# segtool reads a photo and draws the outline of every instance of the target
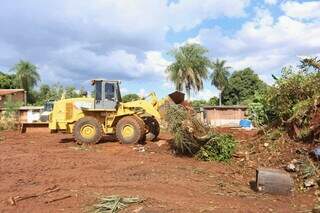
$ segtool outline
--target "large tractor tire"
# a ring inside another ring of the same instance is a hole
[[[124,144],[131,144],[140,142],[143,139],[145,132],[144,124],[142,120],[133,116],[125,116],[119,120],[116,126],[116,135],[120,142]]]
[[[146,127],[147,127],[146,140],[155,141],[157,138],[160,132],[160,126],[158,122],[155,118],[151,117],[145,117],[144,120]]]
[[[92,117],[83,117],[76,122],[73,129],[73,135],[75,139],[78,144],[94,144],[98,143],[101,139],[103,135],[103,133],[102,124],[96,118]]]

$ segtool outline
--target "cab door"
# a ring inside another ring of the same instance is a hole
[[[115,83],[111,82],[97,81],[95,84],[95,95],[96,93],[95,102],[95,109],[112,109],[110,110],[116,109],[118,103],[116,91],[117,88]]]

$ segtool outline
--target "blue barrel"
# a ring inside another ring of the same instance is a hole
[[[240,127],[249,128],[251,127],[252,123],[250,120],[246,119],[242,119],[241,121],[240,119]]]

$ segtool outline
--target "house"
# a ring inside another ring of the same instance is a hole
[[[0,108],[3,108],[4,106],[5,101],[10,99],[10,97],[13,102],[19,102],[23,104],[24,105],[26,105],[26,91],[22,89],[0,89]]]
[[[247,106],[205,106],[201,108],[201,113],[200,117],[204,120],[203,121],[207,123],[211,126],[215,127],[219,126],[220,127],[239,127],[240,125],[240,120],[245,119],[246,117]]]

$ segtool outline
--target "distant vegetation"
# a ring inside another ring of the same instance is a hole
[[[139,95],[131,93],[132,94],[127,94],[122,97],[122,101],[124,102],[128,102],[138,100],[140,99]]]
[[[28,104],[35,105],[43,105],[45,101],[50,100],[59,100],[64,93],[66,98],[79,97],[82,91],[77,91],[75,87],[71,86],[63,86],[59,84],[55,84],[51,86],[44,84],[40,85],[40,87],[36,88],[40,81],[40,76],[38,72],[38,68],[30,62],[22,60],[16,64],[8,73],[0,72],[0,89],[24,89],[27,93],[27,100]]]
[[[270,116],[274,116],[276,120],[286,119],[294,113],[292,108],[297,102],[304,100],[305,96],[310,97],[311,90],[310,87],[314,88],[318,83],[311,80],[317,81],[320,68],[320,61],[317,57],[302,59],[297,71],[290,67],[284,69],[281,77],[277,78],[273,76],[276,81],[273,86],[269,86],[259,78],[259,76],[249,67],[242,70],[229,71],[233,68],[227,66],[227,61],[218,59],[211,60],[208,55],[209,53],[207,49],[199,44],[186,44],[178,48],[173,49],[170,53],[174,60],[166,69],[169,80],[173,82],[177,90],[186,92],[189,100],[191,92],[195,92],[195,94],[203,89],[205,81],[209,80],[211,84],[219,90],[219,97],[212,97],[208,100],[194,99],[191,102],[192,106],[197,107],[201,107],[206,105],[215,106],[220,104],[229,105],[255,105],[256,109],[259,108],[258,104],[264,104],[264,108],[257,112],[256,117],[259,117],[259,123],[265,124]],[[0,72],[0,89],[9,89],[22,88],[27,91],[28,97],[27,101],[29,105],[43,105],[46,100],[59,100],[64,93],[66,98],[79,97],[83,89],[78,90],[72,85],[63,86],[59,84],[50,85],[44,84],[39,85],[40,81],[40,76],[37,67],[30,62],[21,60],[9,71],[5,72]],[[123,101],[126,102],[140,99],[138,95],[132,93],[123,96]],[[300,87],[303,88],[305,94],[300,97],[299,101],[294,98]],[[272,107],[267,108],[267,104],[271,104],[271,100],[278,103]],[[290,95],[286,93],[289,88],[289,81],[292,90]],[[290,105],[283,104],[284,101],[290,102]],[[287,107],[292,110],[283,111]],[[277,98],[268,96],[277,95]],[[270,113],[276,110],[276,112]]]

